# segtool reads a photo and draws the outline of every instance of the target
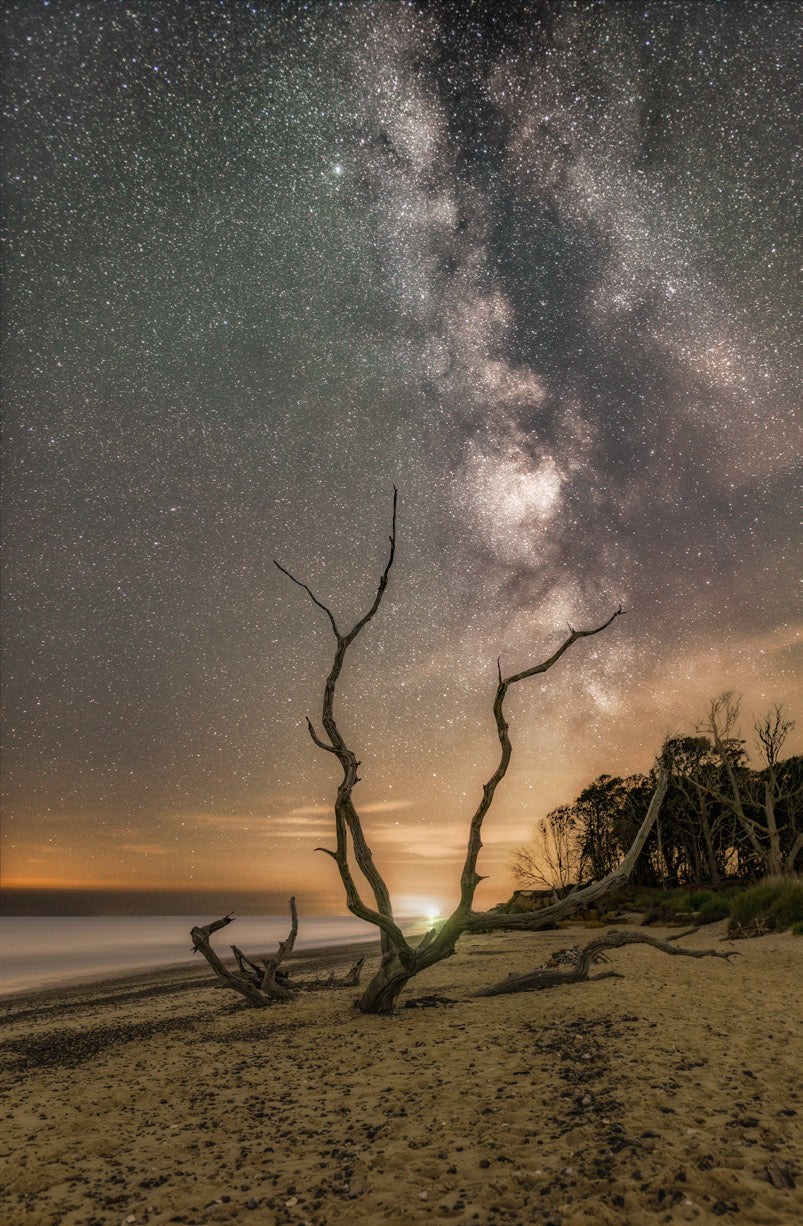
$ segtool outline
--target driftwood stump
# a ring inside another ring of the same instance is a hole
[[[226,966],[212,947],[210,939],[213,933],[233,922],[234,916],[230,914],[206,925],[194,927],[191,931],[194,952],[201,952],[220,981],[220,985],[238,992],[252,1007],[265,1007],[273,1003],[292,999],[294,992],[303,989],[314,989],[324,987],[349,987],[359,985],[364,956],[360,958],[343,979],[337,981],[333,971],[327,981],[294,981],[280,968],[280,964],[292,952],[298,931],[298,918],[294,898],[290,898],[291,928],[287,938],[280,943],[274,957],[263,960],[261,965],[250,958],[234,945],[230,946],[238,966],[236,971]]]
[[[210,936],[233,921],[235,917],[230,914],[205,926],[194,927],[191,931],[194,951],[201,952],[222,984],[244,996],[251,1006],[264,1007],[278,1000],[289,1000],[292,994],[289,984],[278,981],[280,963],[293,949],[298,930],[298,918],[294,898],[290,898],[291,928],[287,939],[280,943],[276,955],[265,961],[262,967],[247,957],[235,946],[231,947],[238,965],[238,971],[227,968],[211,945]]]

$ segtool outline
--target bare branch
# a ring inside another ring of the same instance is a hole
[[[387,564],[381,577],[373,604],[366,614],[359,620],[345,637],[346,645],[350,644],[363,628],[376,614],[387,586],[390,571],[394,561],[396,542],[396,527],[398,490],[394,485],[393,492],[392,527],[389,539],[390,549]]]
[[[335,636],[339,639],[340,635],[333,615],[330,609],[317,598],[311,590],[308,585],[296,578],[291,572],[281,565],[278,561],[274,560],[274,565],[294,583],[306,591],[312,602],[326,614],[332,627]]]
[[[475,890],[481,879],[476,870],[478,856],[482,846],[481,831],[484,819],[492,803],[496,789],[507,771],[512,751],[507,724],[503,712],[504,700],[509,686],[549,670],[578,639],[602,633],[618,616],[624,615],[620,606],[601,626],[585,631],[573,630],[553,655],[541,663],[504,679],[499,668],[499,679],[493,709],[501,751],[500,760],[494,773],[484,785],[482,799],[471,821],[466,855],[461,880],[461,895],[458,912],[465,913],[471,910]]]
[[[312,723],[307,716],[307,722],[308,730],[312,740],[320,748],[335,755],[338,753],[333,746],[325,742],[318,736]]]
[[[570,627],[570,634],[560,647],[549,659],[538,665],[507,678],[505,685],[508,686],[537,674],[545,672],[554,665],[561,656],[571,647],[574,642],[581,638],[594,636],[604,631],[617,617],[627,614],[620,605],[617,609],[601,626],[588,630],[575,630]]]
[[[273,995],[289,996],[288,990],[276,983],[276,974],[283,959],[291,953],[294,946],[298,930],[298,920],[295,897],[291,897],[290,901],[291,921],[291,930],[284,942],[280,942],[276,955],[266,962],[264,975],[260,987],[263,992]]]
[[[231,948],[237,962],[241,974],[252,977],[257,985],[261,984],[264,973],[264,966],[260,967],[250,959],[236,946],[232,944]]]
[[[308,720],[309,732],[317,746],[337,755],[344,773],[335,804],[337,850],[334,856],[346,891],[347,904],[352,913],[380,927],[385,953],[391,946],[407,949],[406,941],[393,919],[389,890],[375,863],[351,796],[352,791],[359,779],[357,772],[358,762],[338,728],[334,713],[335,691],[348,648],[360,632],[377,613],[387,586],[395,555],[398,493],[394,485],[389,555],[372,603],[367,611],[345,635],[340,634],[332,612],[314,596],[306,584],[302,583],[277,563],[280,570],[306,591],[312,600],[327,614],[336,639],[336,648],[333,663],[325,684],[322,717],[323,725],[330,742],[329,746],[320,738]],[[361,898],[348,863],[348,835],[351,839],[358,867],[374,893],[376,910],[368,907]]]
[[[535,930],[555,921],[604,896],[627,881],[657,818],[668,787],[669,779],[668,773],[663,767],[659,772],[654,792],[644,819],[628,851],[616,868],[599,881],[595,882],[584,888],[573,890],[568,896],[534,912],[512,915],[495,912],[473,913],[466,917],[464,927],[466,931],[497,929]]]
[[[218,931],[232,922],[234,922],[235,916],[231,913],[218,920],[211,922],[207,925],[200,927],[192,928],[191,935],[194,945],[194,953],[197,948],[196,938],[195,933],[199,934],[199,939],[204,939],[208,940],[214,932]]]

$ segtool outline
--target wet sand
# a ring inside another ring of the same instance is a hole
[[[233,993],[217,988],[205,964],[0,999],[2,1094],[0,1218],[7,1226],[135,1226],[166,1223],[244,1222],[259,1226],[373,1226],[380,1223],[504,1223],[518,1226],[651,1226],[658,1223],[792,1224],[803,1220],[800,1051],[803,939],[783,933],[723,945],[724,923],[684,939],[689,947],[735,948],[735,961],[671,958],[642,945],[612,951],[610,967],[624,975],[535,993],[471,1000],[473,989],[546,962],[553,951],[591,939],[588,929],[476,936],[461,940],[457,955],[413,980],[392,1018],[366,1017],[353,1008],[355,988],[311,992],[264,1010],[248,1010]],[[347,969],[365,946],[294,957],[287,967],[298,978]],[[431,995],[451,1002],[409,1009],[404,1002]],[[371,946],[368,974],[378,958]]]

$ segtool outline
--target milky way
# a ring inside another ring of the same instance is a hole
[[[317,714],[332,647],[327,619],[271,565],[278,557],[347,622],[368,607],[385,558],[393,485],[400,487],[398,555],[385,605],[352,651],[338,711],[363,764],[359,797],[377,854],[403,905],[453,900],[465,825],[496,756],[490,706],[498,655],[513,672],[549,655],[571,625],[598,625],[621,603],[630,613],[509,702],[515,759],[486,830],[487,903],[505,895],[510,847],[597,774],[647,770],[665,732],[691,728],[719,690],[743,691],[746,715],[795,698],[795,464],[800,452],[796,342],[798,6],[779,3],[322,4],[98,1],[83,4],[12,2],[5,7],[4,96],[5,667],[4,872],[9,884],[250,889],[271,900],[292,886],[310,909],[340,905],[333,864],[313,851],[330,832],[332,762],[309,742],[304,716]]]

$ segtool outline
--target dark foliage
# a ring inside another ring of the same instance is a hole
[[[692,889],[707,886],[720,892],[727,881],[756,882],[768,875],[767,857],[761,854],[769,794],[773,799],[773,813],[780,855],[788,875],[800,869],[800,799],[803,786],[803,757],[797,756],[780,761],[768,754],[758,770],[748,764],[742,741],[733,737],[726,746],[727,762],[706,735],[668,737],[650,773],[623,778],[602,775],[586,787],[572,804],[560,806],[538,824],[532,842],[515,850],[512,862],[513,874],[524,887],[548,886],[561,893],[573,885],[600,879],[618,862],[644,817],[660,763],[669,766],[671,782],[658,819],[631,876],[633,886]],[[700,908],[710,920],[727,914],[726,900],[700,896]]]

